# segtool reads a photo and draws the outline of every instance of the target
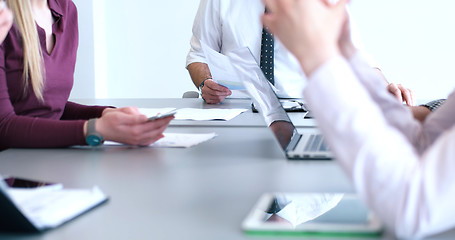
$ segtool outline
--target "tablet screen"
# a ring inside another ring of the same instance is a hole
[[[318,233],[361,234],[378,234],[382,231],[382,226],[376,217],[368,209],[355,195],[335,193],[307,193],[295,194],[276,193],[272,194],[264,194],[250,213],[243,223],[244,230],[248,232],[271,232]]]

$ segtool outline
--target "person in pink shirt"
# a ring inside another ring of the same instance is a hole
[[[116,108],[100,106],[85,106],[68,101],[73,84],[78,42],[78,29],[77,8],[71,0],[8,0],[7,4],[11,10],[5,7],[0,11],[0,40],[4,40],[0,46],[0,150],[10,148],[50,148],[89,144],[94,145],[100,144],[104,140],[110,140],[132,145],[148,145],[163,137],[163,132],[173,117],[150,121],[134,107]],[[91,142],[92,136],[96,136],[97,141]],[[12,25],[12,12],[15,19]]]
[[[385,89],[378,91],[378,86],[383,85],[383,80],[371,70],[363,54],[354,47],[350,38],[345,9],[348,0],[333,1],[329,0],[265,0],[269,12],[262,18],[264,23],[286,46],[297,58],[308,79],[308,84],[303,94],[311,108],[321,130],[336,158],[351,180],[361,198],[377,213],[391,231],[401,238],[420,238],[446,231],[455,227],[455,209],[453,205],[455,198],[455,180],[453,172],[455,168],[455,91],[448,97],[444,104],[426,118],[423,123],[414,118],[411,111],[395,100]]]

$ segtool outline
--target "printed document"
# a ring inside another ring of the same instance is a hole
[[[214,50],[203,42],[201,42],[201,46],[206,58],[208,66],[212,75],[212,79],[217,83],[230,89],[231,90],[243,90],[244,87],[238,76],[234,67],[229,57],[218,52]]]
[[[223,120],[227,121],[232,119],[244,112],[248,111],[248,109],[220,109],[218,108],[210,109],[188,108],[177,109],[177,113],[175,117],[176,120],[194,120],[198,121],[211,120]]]
[[[145,115],[150,118],[150,117],[157,116],[159,114],[164,114],[172,111],[176,109],[177,108],[138,108],[139,112]]]
[[[188,148],[209,140],[217,136],[217,133],[202,133],[198,134],[192,133],[164,133],[164,137],[154,143],[150,145],[150,147],[165,148]],[[123,144],[111,141],[106,141],[103,145],[110,146],[118,146]]]
[[[192,134],[178,133],[164,133],[165,137],[159,140],[151,145],[153,147],[158,147],[181,148],[188,148],[209,140],[217,136],[217,133],[197,134],[190,133]]]
[[[248,109],[211,109],[189,108],[182,108],[176,110],[175,120],[193,120],[197,121],[222,120],[228,121],[234,118],[240,114],[244,112],[248,111]],[[164,114],[175,110],[177,108],[139,108],[140,112],[150,118],[159,114]]]

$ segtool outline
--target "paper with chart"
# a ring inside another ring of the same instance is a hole
[[[231,90],[243,90],[244,88],[229,57],[218,52],[214,50],[203,42],[201,42],[201,46],[206,58],[208,66],[212,75],[212,79],[219,84],[228,88]]]

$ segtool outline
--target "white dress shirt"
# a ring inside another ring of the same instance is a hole
[[[260,64],[261,44],[263,25],[261,21],[261,17],[264,13],[265,7],[261,0],[201,0],[197,14],[194,21],[193,30],[193,35],[190,42],[191,47],[187,57],[186,66],[196,62],[207,63],[199,41],[202,41],[215,50],[223,54],[227,55],[234,50],[243,47],[248,47],[253,54],[257,63]],[[277,38],[275,38],[274,51],[274,71],[276,92],[279,97],[284,98],[300,98],[301,94],[306,82],[306,78],[297,60],[283,45]],[[360,36],[354,23],[351,18],[350,25],[352,34],[352,38],[357,48],[362,49],[362,45]]]
[[[252,52],[258,64],[260,60],[262,31],[263,27],[260,17],[264,12],[265,7],[261,0],[201,0],[198,12],[194,20],[193,33],[191,41],[191,48],[187,58],[186,65],[196,62],[207,63],[202,50],[200,42],[201,40],[215,50],[226,55],[230,52],[241,47],[248,47]],[[278,90],[277,93],[280,97],[287,97],[300,98],[305,82],[305,77],[295,57],[288,51],[285,48],[279,40],[275,38],[275,74],[275,85]]]
[[[370,67],[359,52],[349,62],[340,56],[332,59],[317,69],[310,77],[309,82],[304,92],[304,96],[318,122],[319,126],[336,157],[351,178],[359,194],[368,204],[399,237],[423,237],[455,227],[455,176],[455,96],[453,92],[442,107],[428,117],[423,126],[414,119],[409,109],[397,101],[386,90],[384,81]]]

